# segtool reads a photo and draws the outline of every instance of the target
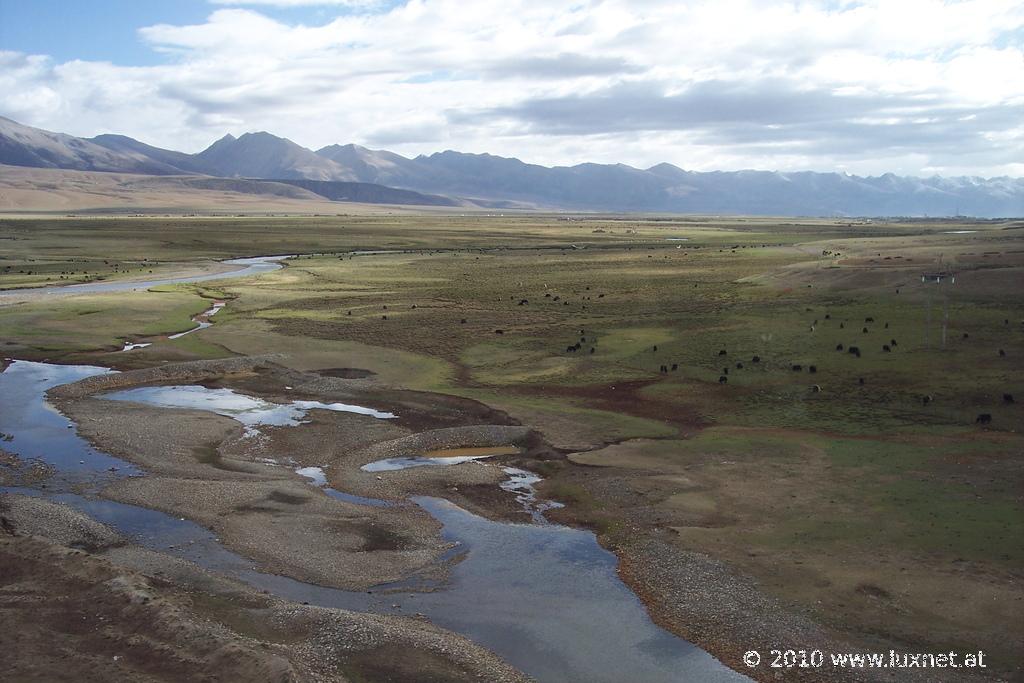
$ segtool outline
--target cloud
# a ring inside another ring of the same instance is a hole
[[[383,0],[209,0],[210,4],[219,5],[252,6],[267,6],[283,8],[319,6],[373,7],[382,4]]]
[[[646,68],[629,62],[625,58],[609,56],[593,56],[581,54],[562,53],[550,56],[527,56],[520,58],[512,58],[496,63],[485,68],[483,75],[489,78],[560,79],[592,76],[612,76],[642,73]]]
[[[1011,130],[1024,120],[1024,103],[970,106],[926,97],[857,91],[843,94],[825,89],[808,89],[799,83],[782,79],[768,79],[755,83],[712,81],[699,82],[679,93],[667,94],[662,83],[626,83],[589,93],[524,101],[510,106],[472,112],[458,111],[449,113],[454,124],[465,125],[503,119],[519,127],[519,135],[574,136],[625,132],[688,131],[694,141],[710,146],[759,148],[765,150],[783,145],[796,146],[806,153],[838,155],[914,151],[956,156],[986,151],[1001,158],[1005,140],[990,133]]]
[[[227,132],[267,130],[313,148],[335,143],[371,143],[410,155],[449,148],[514,156],[536,163],[623,162],[646,167],[665,160],[692,169],[768,168],[917,173],[1019,174],[1024,153],[1024,6],[1018,0],[809,0],[795,4],[750,0],[580,0],[569,3],[511,0],[501,3],[468,3],[455,0],[410,0],[401,4],[338,0],[218,0],[208,18],[198,24],[141,26],[138,36],[165,60],[148,67],[81,61],[57,63],[43,55],[0,53],[0,113],[36,126],[83,135],[119,131],[153,144],[195,151]],[[302,23],[261,7],[320,5],[317,22]]]

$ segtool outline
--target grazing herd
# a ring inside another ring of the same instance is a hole
[[[836,344],[835,350],[839,352],[845,351],[858,359],[863,355],[859,346],[854,345],[848,346],[841,342]],[[886,353],[893,353],[898,346],[898,341],[894,338],[890,338],[889,342],[881,344],[881,352]],[[992,421],[992,413],[982,413],[977,416],[975,422],[980,425],[989,425]],[[721,367],[721,373],[718,378],[718,383],[722,385],[729,384],[729,366]],[[679,366],[677,362],[670,365],[664,364],[659,365],[659,373],[664,374],[676,371]],[[928,407],[933,401],[933,397],[929,395],[922,395],[921,400],[922,407]],[[790,369],[794,372],[803,372],[805,365],[801,363],[790,363]],[[1014,404],[1014,398],[1011,393],[1003,393],[1003,404]],[[811,392],[817,394],[823,392],[820,384],[814,384],[809,387]],[[817,374],[818,370],[817,365],[812,364],[805,367],[809,374]],[[749,361],[753,364],[758,364],[762,361],[760,355],[753,355]],[[722,348],[717,351],[717,357],[728,356],[728,349]],[[867,383],[864,377],[857,377],[858,385],[863,386]],[[579,350],[581,344],[577,344],[568,347],[567,351]],[[869,334],[871,329],[865,324],[862,328],[862,334]],[[864,323],[875,323],[874,317],[869,316],[864,319]],[[741,362],[735,362],[735,369],[743,369],[745,365]],[[816,329],[819,321],[815,319],[810,328],[812,332]],[[999,349],[997,354],[1001,357],[1006,357],[1005,349]],[[838,329],[844,329],[845,323],[839,322]],[[658,352],[658,345],[653,345],[651,351]],[[831,314],[825,314],[824,319],[831,320]],[[963,339],[969,339],[969,333],[963,333]],[[889,329],[889,322],[884,322],[884,329]],[[591,354],[595,349],[591,348]]]
[[[585,330],[581,329],[579,340],[565,346],[565,354],[586,353],[592,355],[596,353],[597,336],[588,340]],[[745,368],[744,363],[737,361],[721,368],[717,383],[724,385],[729,384],[730,366],[737,371]],[[863,352],[860,346],[838,342],[834,347],[836,352],[845,352],[858,359],[862,357]],[[789,363],[791,372],[803,372],[805,368],[809,374],[818,374],[818,366],[814,364]],[[899,347],[897,339],[891,337],[888,342],[872,348],[879,348],[883,354],[894,354]],[[676,372],[681,368],[678,362],[658,364],[658,372],[663,375]],[[870,335],[876,322],[874,316],[866,316],[863,320],[861,335]],[[974,422],[979,425],[990,425],[993,420],[992,412],[978,414]],[[548,292],[542,296],[552,302],[563,301],[563,305],[569,305],[569,301],[565,300],[559,295]],[[920,395],[920,403],[922,407],[930,407],[934,400],[931,394]],[[530,304],[530,299],[511,296],[508,300],[517,301],[517,305],[522,307]],[[1002,401],[1004,405],[1014,404],[1014,396],[1009,393],[1002,393]],[[808,390],[814,394],[824,393],[821,384],[811,384]],[[814,319],[808,329],[812,334],[819,329],[819,319]],[[755,365],[762,364],[762,356],[752,355],[749,363]],[[730,354],[726,348],[720,348],[716,353],[719,358],[726,357]],[[1007,357],[1006,349],[1000,348],[996,351],[1001,359]],[[856,378],[859,386],[865,386],[866,382],[865,377],[861,376]],[[838,321],[837,328],[844,331],[847,321]],[[494,335],[505,335],[505,329],[494,329]],[[650,345],[651,353],[659,353],[658,345]],[[962,332],[962,340],[971,339],[969,332]],[[833,320],[830,313],[825,313],[823,317],[825,321]],[[886,330],[890,328],[890,322],[882,322],[882,328]],[[580,301],[591,300],[590,296],[583,295]],[[595,296],[600,300],[606,296],[603,292]],[[466,325],[468,320],[462,317],[459,324]],[[381,316],[381,320],[389,320],[386,314]],[[1009,325],[1009,319],[1004,319],[1004,325]],[[351,316],[353,311],[348,311],[347,315]],[[417,309],[416,305],[412,305],[411,309]],[[388,310],[386,304],[382,310]]]

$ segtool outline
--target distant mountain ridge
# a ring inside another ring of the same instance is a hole
[[[429,195],[413,191],[385,186],[381,184],[371,183],[336,181],[325,181],[301,179],[275,179],[275,183],[290,185],[307,190],[317,195],[333,201],[346,201],[350,202],[400,204],[426,206],[461,206],[460,202],[449,197],[437,195]]]
[[[249,178],[327,183],[362,183],[408,191],[421,195],[392,195],[435,205],[529,206],[576,210],[783,215],[856,216],[969,215],[981,217],[1024,216],[1024,178],[925,178],[893,176],[862,177],[836,173],[747,171],[692,172],[664,162],[643,170],[620,164],[585,163],[567,167],[545,167],[499,156],[448,151],[408,158],[385,150],[372,150],[352,144],[327,146],[314,152],[291,141],[265,132],[223,137],[196,155],[157,148],[121,135],[103,135],[87,139],[35,129],[0,117],[0,164],[35,167],[167,175],[199,174],[227,178]],[[320,186],[320,190],[336,197],[359,191],[365,196],[384,196],[382,190]]]

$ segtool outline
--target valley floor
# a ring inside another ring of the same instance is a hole
[[[354,495],[398,501],[417,495],[441,496],[488,519],[529,521],[512,497],[499,490],[500,468],[464,466],[372,474],[358,468],[372,459],[437,447],[517,445],[521,452],[493,460],[541,474],[540,496],[566,505],[546,513],[550,520],[591,529],[620,560],[619,572],[658,623],[757,680],[774,680],[779,670],[743,666],[744,651],[777,649],[880,652],[986,651],[990,667],[981,671],[932,671],[898,680],[1010,680],[1020,676],[1024,492],[1024,373],[1024,233],[1022,224],[611,217],[401,216],[190,219],[0,219],[0,290],[53,284],[59,276],[128,278],[153,265],[154,277],[182,263],[210,269],[219,258],[301,253],[278,271],[251,278],[52,298],[0,294],[0,352],[4,357],[141,370],[141,384],[168,383],[158,370],[167,363],[224,360],[231,367],[187,377],[208,387],[227,387],[278,402],[296,396],[392,408],[404,418],[397,423],[326,413],[299,427],[274,429],[260,442],[245,442],[231,418],[125,404],[131,419],[116,419],[90,394],[53,397],[84,436],[149,473],[104,488],[104,498],[153,507],[201,523],[260,569],[305,581],[359,590],[433,566],[443,549],[436,521],[403,507],[368,513],[309,496],[308,482],[270,470],[261,460],[292,453],[296,466],[323,466],[330,486]],[[48,557],[55,589],[95,573],[101,585],[149,585],[188,625],[199,619],[229,646],[260,652],[241,671],[241,659],[190,651],[184,641],[163,644],[190,661],[212,657],[251,678],[322,676],[280,644],[315,640],[308,613],[232,585],[205,583],[206,597],[179,602],[196,568],[161,583],[125,540],[72,541],[4,512],[14,535],[2,536],[8,606],[30,570]],[[495,658],[489,673],[461,668],[477,647],[457,636],[398,618],[372,626],[416,641],[407,665],[441,680],[515,675]],[[329,674],[356,680],[402,680],[400,672],[372,669],[355,645]],[[62,625],[14,608],[25,650],[46,661],[38,640]],[[1,460],[0,485],[59,486],[53,475]],[[786,680],[874,680],[871,671],[786,669]],[[173,340],[213,300],[226,302],[207,328]],[[333,614],[317,621],[346,634],[360,616]],[[60,660],[97,646],[74,638]],[[446,429],[466,430],[434,444],[421,436]],[[48,614],[78,614],[75,604],[54,604]],[[274,611],[275,632],[251,631]],[[139,614],[97,613],[112,620],[153,618]],[[275,354],[261,366],[233,367],[266,354]],[[446,637],[463,659],[434,647]],[[173,678],[173,671],[151,671],[153,680]],[[123,353],[125,341],[150,345]]]

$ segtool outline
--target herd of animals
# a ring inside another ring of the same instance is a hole
[[[580,338],[564,348],[567,355],[582,352],[588,354],[596,354],[597,335],[588,340],[586,329],[579,329]],[[858,345],[846,345],[839,342],[835,347],[835,351],[848,353],[858,358],[862,356],[862,348]],[[895,351],[899,345],[897,339],[893,337],[879,346],[882,353],[891,353]],[[677,371],[680,367],[678,362],[660,364],[658,370],[662,375]],[[567,306],[571,302],[560,295],[548,292],[543,295],[545,299]],[[978,424],[985,425],[992,423],[992,413],[979,413],[974,421]],[[719,384],[728,384],[729,380],[730,366],[722,366],[718,380]],[[867,326],[876,322],[873,316],[866,316],[861,330],[862,334],[869,334],[871,329]],[[526,306],[530,303],[529,299],[510,296],[509,301],[517,301],[517,306]],[[586,311],[587,305],[582,302],[592,300],[593,296],[580,292],[582,309]],[[1005,404],[1012,404],[1016,401],[1011,393],[1003,393],[1002,399]],[[792,363],[790,368],[794,372],[801,372],[805,369],[803,364]],[[933,400],[931,395],[923,395],[920,400],[924,406],[928,406]],[[821,255],[833,258],[838,257],[841,253],[824,250]],[[811,364],[806,367],[808,374],[817,374],[818,370],[817,365]],[[752,355],[749,362],[753,364],[760,364],[762,359],[759,355]],[[819,384],[810,385],[810,391],[817,394],[822,390]],[[816,319],[810,324],[810,331],[814,333],[820,321]],[[733,369],[742,370],[745,366],[741,360],[734,363]],[[728,248],[733,252],[749,245],[735,245]],[[728,356],[727,349],[719,349],[718,357]],[[506,330],[499,328],[494,330],[495,335],[504,335]],[[1000,357],[1006,357],[1006,351],[1000,347],[997,352]],[[865,377],[858,377],[858,385],[866,385]],[[839,322],[838,329],[845,329],[847,323]],[[651,351],[657,354],[659,346],[653,345]],[[605,293],[595,295],[598,299],[605,298]],[[460,324],[467,324],[467,318],[461,318]],[[831,320],[831,314],[825,314],[824,319]],[[889,323],[885,322],[883,328],[889,330]],[[380,319],[387,320],[388,316],[384,313]],[[969,338],[968,333],[963,333],[963,339]],[[1009,319],[1005,319],[1004,324],[1009,326]],[[586,291],[591,290],[590,286],[585,286]],[[348,311],[347,315],[352,315],[352,311]],[[389,307],[383,305],[384,311]]]

